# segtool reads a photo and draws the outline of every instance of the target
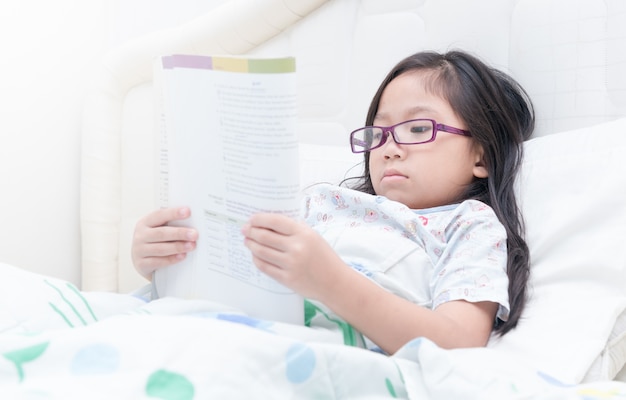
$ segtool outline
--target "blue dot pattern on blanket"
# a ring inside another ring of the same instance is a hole
[[[241,324],[260,329],[266,330],[274,324],[270,321],[261,320],[254,318],[249,317],[245,315],[235,314],[220,313],[216,315],[217,319]]]
[[[84,347],[77,351],[72,360],[70,368],[71,372],[75,375],[90,375],[111,373],[116,371],[119,368],[120,358],[119,350],[115,347],[105,344],[97,343]]]
[[[309,379],[315,369],[316,361],[315,353],[312,349],[305,345],[300,343],[292,344],[287,350],[286,357],[286,375],[288,380],[293,383],[301,383]]]

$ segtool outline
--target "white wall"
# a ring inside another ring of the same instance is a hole
[[[0,261],[65,279],[77,284],[80,280],[79,206],[80,124],[81,103],[90,78],[89,71],[107,51],[136,36],[155,30],[177,25],[220,4],[226,0],[88,0],[3,0],[0,4]]]

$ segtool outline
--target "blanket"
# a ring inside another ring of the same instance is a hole
[[[424,338],[414,339],[392,356],[345,345],[333,335],[322,330],[255,319],[217,303],[166,298],[148,302],[140,297],[123,294],[82,292],[68,282],[28,272],[12,266],[0,264],[0,392],[3,399],[161,399],[165,400],[253,398],[282,399],[516,399],[626,399],[626,383],[609,381],[584,384],[561,382],[507,354],[486,348],[445,350]]]

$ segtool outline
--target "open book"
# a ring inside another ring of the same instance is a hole
[[[157,271],[153,278],[153,288],[158,297],[170,296],[206,299],[239,309],[254,317],[303,324],[303,299],[297,294],[260,272],[253,264],[249,250],[243,244],[242,225],[254,212],[276,212],[296,217],[299,211],[299,183],[295,62],[294,58],[256,59],[186,55],[173,55],[160,57],[155,64],[155,79],[159,179],[157,196],[160,207],[189,206],[193,215],[180,225],[195,227],[199,233],[196,250],[189,253],[184,261]]]

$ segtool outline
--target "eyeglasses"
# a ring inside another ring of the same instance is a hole
[[[406,145],[427,143],[435,140],[438,131],[442,131],[465,136],[471,136],[470,132],[468,131],[438,123],[434,120],[430,119],[412,119],[388,127],[378,126],[369,126],[361,128],[351,132],[350,137],[351,149],[353,153],[360,153],[367,152],[380,147],[385,144],[390,134],[393,136],[393,140],[398,144]]]

